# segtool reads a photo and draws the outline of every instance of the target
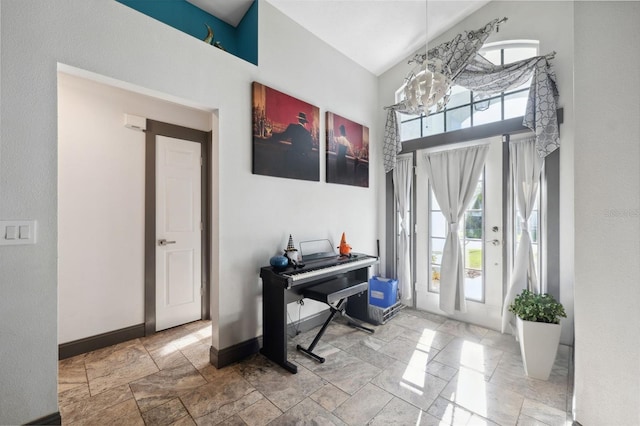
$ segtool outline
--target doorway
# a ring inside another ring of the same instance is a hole
[[[500,328],[504,286],[503,275],[503,267],[505,263],[503,245],[503,147],[501,136],[464,143],[469,145],[488,144],[489,148],[483,172],[478,180],[472,200],[464,215],[464,224],[460,224],[458,235],[462,246],[464,273],[464,284],[467,312],[457,312],[451,317],[455,319],[495,329]],[[427,177],[425,155],[431,151],[449,149],[446,145],[435,148],[416,150],[416,231],[415,302],[418,309],[439,313],[439,287],[441,258],[448,227],[435,198]],[[462,146],[456,143],[456,148]]]
[[[145,191],[145,334],[149,335],[162,330],[200,319],[208,319],[210,315],[209,300],[210,284],[208,263],[210,242],[210,149],[212,133],[148,119],[145,140],[145,164],[146,168]]]

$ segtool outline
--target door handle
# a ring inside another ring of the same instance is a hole
[[[159,240],[158,241],[158,245],[161,246],[165,246],[169,244],[174,244],[177,242],[175,241],[168,241],[165,239],[161,239]]]
[[[496,246],[500,245],[500,241],[498,239],[494,239],[492,240],[487,240],[488,243],[489,241],[492,245]]]

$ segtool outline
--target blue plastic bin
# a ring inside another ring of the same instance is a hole
[[[369,304],[380,307],[385,308],[392,306],[397,302],[398,284],[398,280],[374,276],[369,281]]]

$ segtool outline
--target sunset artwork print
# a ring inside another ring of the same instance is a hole
[[[319,181],[319,108],[254,81],[252,89],[253,151],[253,165],[252,170],[254,174],[314,181]]]
[[[327,142],[326,165],[326,178],[327,182],[365,187],[369,187],[369,128],[332,113],[327,111],[326,116]]]

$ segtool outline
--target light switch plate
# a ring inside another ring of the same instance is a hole
[[[36,244],[36,220],[0,220],[0,245],[19,245]]]

